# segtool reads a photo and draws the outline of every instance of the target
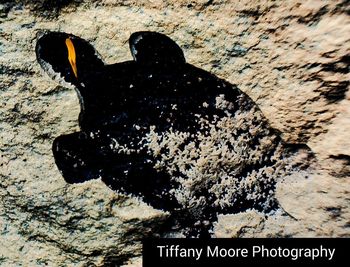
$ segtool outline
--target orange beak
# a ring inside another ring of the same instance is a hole
[[[74,46],[72,40],[69,38],[68,37],[65,41],[66,47],[67,45],[68,53],[68,59],[71,66],[74,74],[77,79],[78,77],[77,72],[76,59],[76,55]]]

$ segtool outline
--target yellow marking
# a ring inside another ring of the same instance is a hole
[[[66,47],[67,45],[68,53],[68,59],[71,66],[74,74],[77,79],[78,77],[77,73],[76,60],[76,55],[74,46],[72,40],[69,38],[68,37],[65,41]]]

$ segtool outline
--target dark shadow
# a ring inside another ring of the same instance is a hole
[[[188,179],[182,172],[169,174],[167,168],[157,166],[162,154],[171,152],[161,150],[159,155],[150,152],[146,137],[153,126],[157,133],[179,132],[188,133],[188,139],[181,145],[184,147],[193,141],[198,148],[201,142],[195,138],[198,133],[206,134],[207,129],[198,127],[201,117],[213,123],[219,118],[232,116],[237,112],[247,112],[253,109],[261,113],[254,103],[235,86],[207,72],[187,63],[180,47],[172,40],[163,34],[152,32],[137,32],[130,36],[130,48],[134,60],[106,66],[91,45],[84,40],[70,34],[55,32],[46,32],[39,37],[36,48],[38,63],[53,77],[59,75],[76,87],[81,105],[79,120],[81,131],[57,137],[53,144],[53,153],[58,167],[67,183],[79,183],[100,177],[108,186],[116,191],[142,197],[144,201],[156,208],[172,212],[169,228],[176,226],[186,229],[184,233],[188,236],[207,236],[218,213],[238,212],[253,208],[266,212],[276,209],[278,204],[273,200],[267,203],[266,198],[245,199],[243,192],[240,198],[231,200],[238,204],[221,208],[212,204],[219,198],[215,194],[200,190],[194,191],[191,197],[198,199],[203,195],[206,201],[198,212],[192,210],[180,201],[174,192],[182,189],[179,180],[172,179],[173,175]],[[282,142],[277,135],[264,156],[253,164],[242,167],[241,175],[248,175],[262,166],[274,166],[278,159],[272,159],[276,148]],[[256,183],[268,197],[274,191],[275,181]],[[269,127],[263,118],[250,123],[266,128],[269,134],[276,135],[275,131]],[[255,135],[246,142],[252,149],[259,146],[262,136]],[[217,107],[217,97],[224,95],[226,103],[232,103],[227,108]],[[250,135],[249,129],[242,128],[239,132],[231,136],[233,140],[246,132]]]

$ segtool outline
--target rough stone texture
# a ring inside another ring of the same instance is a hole
[[[189,62],[237,85],[257,103],[273,127],[280,131],[283,139],[293,145],[307,144],[313,151],[318,162],[310,169],[278,180],[276,196],[281,208],[269,217],[254,210],[242,213],[219,216],[214,235],[219,237],[302,236],[350,236],[350,167],[350,145],[349,141],[350,113],[349,71],[350,45],[350,9],[348,1],[320,1],[233,1],[225,0],[203,1],[119,1],[106,0],[98,2],[64,1],[50,8],[55,1],[36,1],[34,7],[31,1],[4,1],[0,6],[0,177],[0,263],[6,266],[60,266],[97,266],[126,263],[130,257],[133,265],[140,265],[139,259],[135,259],[141,252],[140,239],[156,231],[169,215],[147,206],[135,198],[115,194],[98,180],[78,185],[66,185],[54,163],[51,151],[53,138],[64,133],[76,131],[79,106],[75,92],[57,85],[46,75],[42,73],[36,61],[34,50],[37,32],[46,29],[70,32],[90,41],[108,63],[119,62],[131,58],[126,43],[131,33],[140,30],[152,30],[166,33],[182,47]]]

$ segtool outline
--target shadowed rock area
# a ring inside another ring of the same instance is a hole
[[[67,184],[57,168],[51,150],[53,140],[58,136],[79,131],[78,118],[80,110],[78,98],[73,89],[57,84],[42,72],[35,56],[35,46],[38,32],[45,30],[68,32],[86,39],[94,46],[108,64],[131,60],[129,49],[126,44],[131,34],[138,31],[155,31],[168,35],[183,49],[187,62],[235,85],[252,99],[260,110],[262,115],[292,151],[299,151],[290,160],[299,163],[297,172],[289,170],[273,177],[276,184],[273,195],[278,207],[268,212],[255,208],[233,211],[228,214],[219,214],[212,231],[214,237],[266,237],[349,236],[350,206],[349,157],[350,105],[349,86],[350,22],[348,1],[263,1],[258,4],[253,1],[177,1],[171,3],[160,1],[106,1],[97,2],[65,1],[8,1],[0,3],[0,166],[0,244],[6,244],[0,252],[0,263],[6,266],[28,265],[33,266],[49,265],[98,266],[130,264],[140,266],[141,238],[151,235],[179,235],[182,229],[168,229],[170,213],[155,209],[138,198],[110,190],[100,179],[78,184]],[[149,152],[158,158],[158,167],[173,173],[173,178],[184,183],[180,194],[188,195],[197,183],[189,184],[180,178],[191,175],[199,181],[209,181],[198,174],[209,176],[235,163],[235,156],[222,145],[218,151],[216,144],[236,130],[238,120],[244,125],[250,125],[255,115],[247,113],[234,116],[235,124],[227,120],[214,123],[220,127],[212,127],[209,122],[201,122],[210,129],[210,135],[198,135],[195,140],[206,145],[201,147],[186,141],[184,133],[172,131],[163,136],[155,127],[147,135]],[[215,188],[210,183],[199,185],[220,195],[218,205],[225,203],[224,192],[225,179],[219,175],[222,185]],[[231,185],[237,187],[235,194],[250,187],[241,184]],[[279,144],[269,139],[268,149]],[[251,177],[263,177],[259,169]],[[254,156],[253,148],[243,151]],[[258,193],[242,191],[243,195]],[[185,168],[190,161],[191,169]],[[289,162],[282,160],[283,165]]]

